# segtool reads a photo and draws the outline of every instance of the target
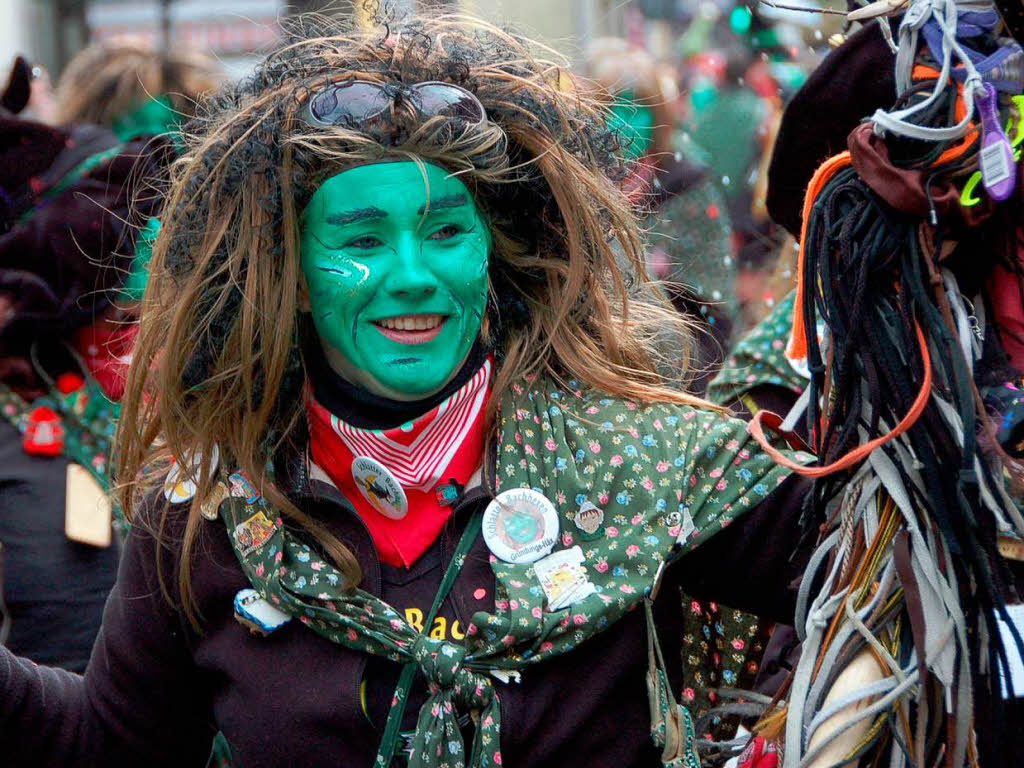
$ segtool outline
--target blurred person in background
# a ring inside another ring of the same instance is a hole
[[[71,125],[58,128],[20,116],[35,96],[33,70],[23,58],[15,64],[0,105],[0,413],[0,642],[38,662],[80,671],[85,668],[100,622],[104,602],[116,576],[119,549],[111,527],[112,510],[106,501],[108,457],[133,336],[125,322],[145,283],[144,259],[133,258],[135,231],[158,204],[158,196],[149,184],[166,157],[164,142],[122,144],[111,131],[95,126]]]
[[[734,288],[736,279],[733,238],[725,199],[708,166],[701,163],[702,150],[682,132],[673,115],[679,97],[672,72],[658,65],[649,53],[618,38],[596,39],[586,50],[586,72],[603,91],[611,110],[611,125],[616,126],[634,166],[622,184],[635,204],[646,213],[648,273],[662,283],[677,310],[698,321],[693,390],[701,393],[718,372],[731,342],[739,305]],[[731,736],[735,723],[716,720],[707,712],[720,703],[717,688],[750,685],[754,679],[769,629],[753,616],[713,602],[697,600],[684,592],[680,597],[683,606],[682,659],[686,683],[681,695],[698,719],[709,722],[704,732],[720,739]]]
[[[691,141],[707,153],[707,163],[726,197],[737,255],[735,291],[741,312],[736,323],[741,330],[751,328],[771,307],[769,283],[785,233],[770,220],[764,201],[768,162],[784,103],[805,78],[802,67],[794,60],[801,50],[799,34],[788,25],[777,25],[743,5],[738,5],[718,18],[715,29],[702,37],[708,47],[686,59],[684,77],[685,132]]]
[[[644,215],[643,223],[648,239],[646,256],[649,274],[661,283],[676,309],[697,321],[692,364],[695,373],[689,390],[701,393],[717,371],[730,344],[737,303],[733,292],[734,268],[732,237],[724,198],[711,177],[709,169],[697,160],[694,146],[683,138],[674,116],[678,94],[673,71],[658,64],[648,52],[619,38],[598,38],[585,51],[585,73],[595,83],[610,111],[610,124],[617,132],[632,166],[622,185],[630,199]]]
[[[119,36],[89,46],[75,56],[62,74],[57,87],[58,121],[62,124],[91,123],[109,128],[122,140],[172,131],[183,121],[192,116],[198,99],[218,86],[223,77],[214,59],[191,49],[174,48],[162,53],[145,39],[129,36]]]

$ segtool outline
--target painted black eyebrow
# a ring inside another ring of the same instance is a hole
[[[366,207],[368,208],[357,209],[329,214],[326,218],[327,223],[334,225],[346,225],[368,219],[383,218],[387,217],[387,212],[381,209],[374,207]]]
[[[429,205],[429,209],[431,211],[464,206],[467,202],[466,195],[462,193],[450,195],[430,200]],[[419,208],[417,213],[420,215],[426,214],[428,207],[426,204]]]

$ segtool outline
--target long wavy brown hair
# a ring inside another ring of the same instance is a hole
[[[308,16],[289,32],[293,38],[243,81],[218,96],[188,129],[187,151],[174,167],[160,235],[155,245],[138,342],[130,372],[117,439],[116,468],[121,506],[131,515],[153,491],[167,462],[219,449],[221,464],[241,468],[287,517],[315,537],[355,586],[361,577],[353,555],[273,485],[267,458],[305,448],[303,329],[297,297],[300,274],[298,215],[321,181],[353,165],[407,158],[433,163],[459,174],[492,224],[491,297],[482,331],[497,360],[488,425],[493,444],[495,410],[512,383],[531,373],[576,379],[613,396],[714,407],[665,383],[659,374],[659,342],[673,340],[673,369],[689,338],[684,320],[645,286],[641,231],[615,181],[623,170],[614,135],[606,129],[601,108],[566,83],[563,63],[520,36],[471,19],[447,16],[357,30]],[[309,126],[296,114],[317,89],[349,78],[396,85],[445,80],[473,92],[487,111],[487,122],[473,125],[457,118],[421,116],[397,98],[389,117],[358,128]],[[215,480],[203,469],[184,530],[178,586],[191,618],[190,566],[200,525],[200,502]]]

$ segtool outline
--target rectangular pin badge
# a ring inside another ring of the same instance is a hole
[[[112,503],[108,495],[86,468],[76,463],[68,463],[66,477],[65,534],[71,540],[102,548],[110,547],[112,541]]]
[[[594,593],[595,588],[588,578],[581,548],[577,545],[567,550],[557,551],[534,563],[534,571],[544,591],[548,604],[548,610],[552,612],[560,610]]]
[[[255,551],[264,545],[274,534],[276,527],[261,509],[243,522],[237,525],[234,530],[234,536],[243,557]]]

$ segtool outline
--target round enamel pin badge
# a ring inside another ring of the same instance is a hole
[[[203,459],[201,451],[196,451],[195,455],[190,457],[186,456],[182,463],[175,463],[171,468],[165,480],[164,487],[164,495],[171,503],[178,504],[191,500],[197,491],[200,474],[202,470]],[[215,443],[210,457],[208,470],[211,475],[215,472],[219,463],[219,449]]]
[[[492,553],[501,560],[512,563],[533,563],[551,552],[558,539],[559,523],[557,512],[553,504],[542,494],[531,489],[518,488],[504,491],[491,501],[484,513],[482,528],[485,542]]]
[[[603,534],[604,511],[588,501],[584,501],[581,505],[574,519],[574,523],[581,533],[581,538],[585,541],[591,541],[601,538]]]
[[[381,514],[392,519],[402,519],[409,509],[406,495],[400,484],[394,476],[383,464],[369,457],[357,457],[352,464],[352,476],[357,487],[373,508]]]

